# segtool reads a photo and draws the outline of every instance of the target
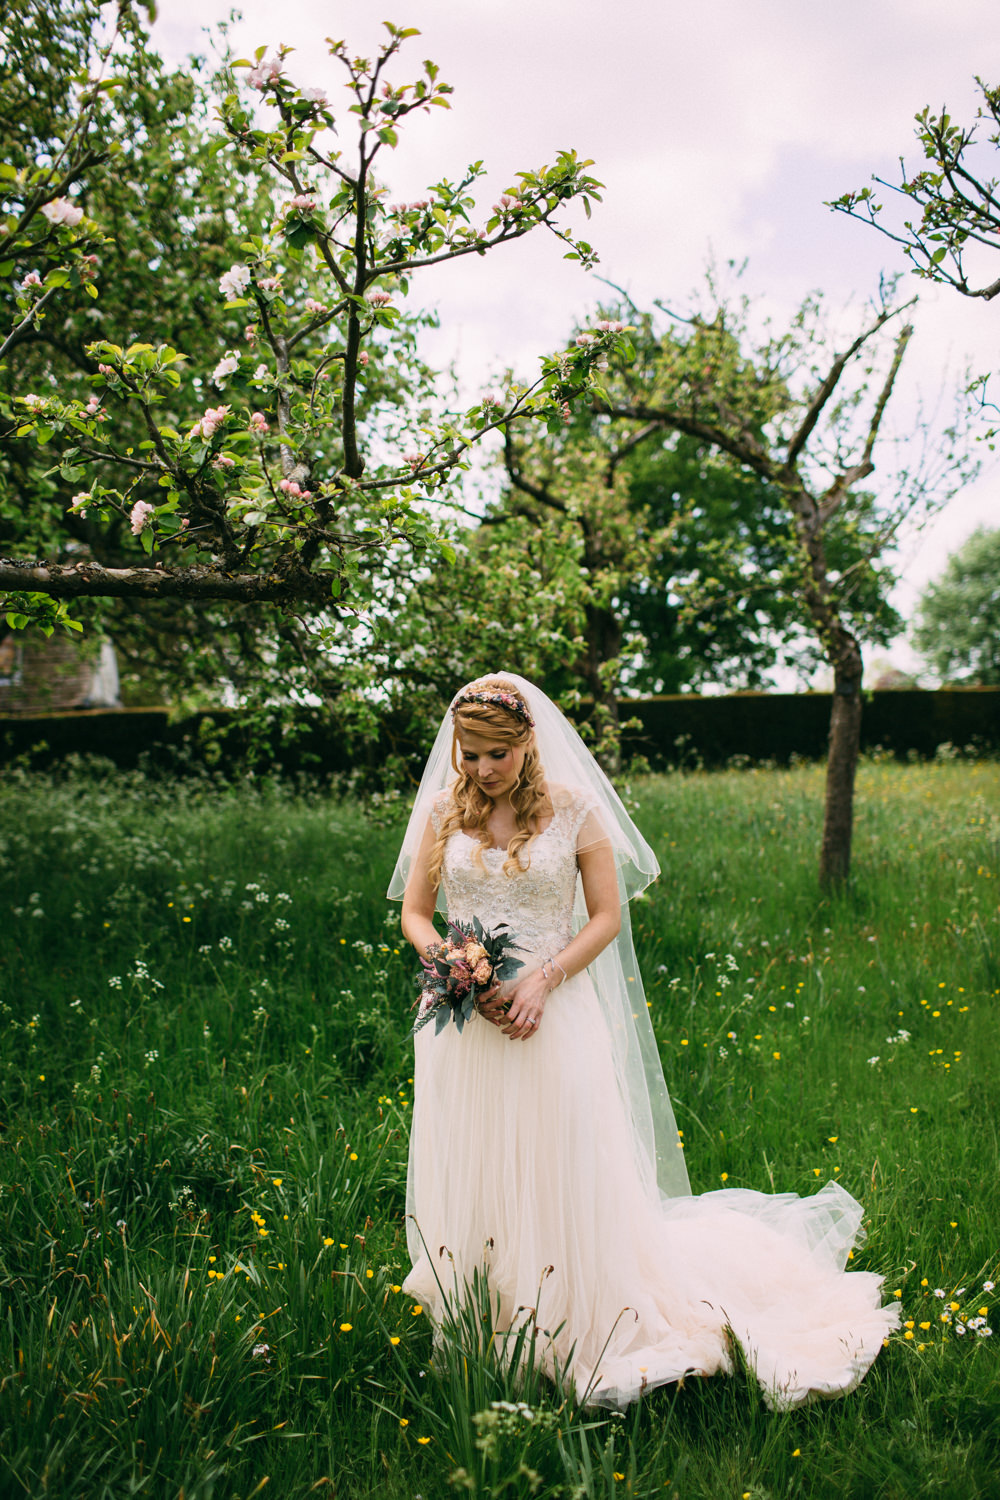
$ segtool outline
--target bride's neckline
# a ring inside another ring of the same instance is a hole
[[[508,844],[498,844],[482,845],[476,833],[471,833],[463,828],[456,831],[471,844],[477,845],[484,853],[502,852],[507,853]],[[553,805],[553,811],[543,826],[539,828],[531,838],[538,839],[552,827],[556,818],[556,811]]]

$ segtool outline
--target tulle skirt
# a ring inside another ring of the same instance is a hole
[[[620,1409],[649,1389],[691,1375],[731,1371],[733,1338],[742,1348],[769,1405],[783,1409],[848,1392],[860,1381],[899,1318],[896,1306],[881,1307],[879,1277],[843,1269],[860,1230],[861,1207],[835,1182],[808,1198],[735,1189],[664,1200],[635,1160],[625,1107],[611,1064],[608,1036],[590,980],[584,973],[552,992],[536,1038],[514,1042],[477,1016],[460,1034],[451,1023],[438,1035],[431,1024],[418,1033],[408,1189],[408,1240],[413,1268],[404,1285],[438,1323],[477,1269],[487,1268],[491,1292],[500,1299],[500,1329],[516,1328],[528,1316],[542,1329],[543,1358],[567,1371],[580,1400]]]

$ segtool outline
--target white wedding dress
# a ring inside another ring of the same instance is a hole
[[[692,1373],[706,1375],[731,1369],[730,1335],[740,1343],[770,1405],[779,1409],[848,1392],[860,1381],[899,1318],[896,1306],[880,1307],[880,1280],[871,1273],[843,1271],[860,1226],[861,1207],[834,1182],[810,1198],[727,1189],[694,1197],[662,1198],[636,1151],[605,1020],[587,972],[551,992],[536,1037],[515,1042],[477,1015],[460,1033],[451,1022],[438,1034],[430,1023],[415,1038],[415,1087],[408,1183],[408,1239],[413,1268],[404,1285],[437,1322],[477,1268],[488,1268],[490,1289],[500,1300],[500,1329],[515,1327],[531,1308],[548,1336],[547,1359],[568,1367],[580,1399],[619,1409],[646,1390]],[[455,832],[446,846],[443,878],[449,917],[465,923],[475,914],[489,929],[505,921],[532,962],[561,951],[571,936],[578,873],[576,853],[592,807],[585,794],[562,791],[552,821],[530,844],[530,867],[512,879],[503,874],[505,849],[479,851],[476,839]]]

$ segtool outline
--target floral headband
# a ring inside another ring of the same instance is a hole
[[[451,713],[454,720],[459,708],[468,703],[482,703],[502,707],[524,721],[530,729],[534,727],[534,722],[525,704],[515,694],[497,689],[475,689],[461,691],[451,705]]]

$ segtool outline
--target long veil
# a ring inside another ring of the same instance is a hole
[[[658,860],[629,815],[616,791],[568,720],[542,690],[519,675],[506,671],[482,675],[502,677],[516,685],[533,719],[540,758],[550,780],[590,795],[614,852],[622,910],[621,933],[588,968],[610,1035],[617,1077],[630,1114],[637,1165],[651,1186],[654,1178],[664,1196],[674,1198],[689,1195],[691,1191],[677,1128],[659,1057],[633,944],[628,902],[646,888],[659,874]],[[451,763],[453,727],[450,712],[445,714],[427,761],[388,890],[388,898],[401,901],[435,798],[457,777]],[[574,911],[574,931],[588,921],[582,886],[578,879]],[[444,909],[443,886],[438,892],[438,908]]]

